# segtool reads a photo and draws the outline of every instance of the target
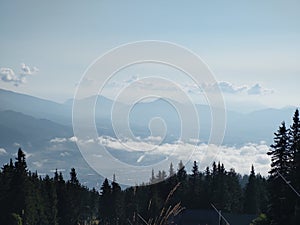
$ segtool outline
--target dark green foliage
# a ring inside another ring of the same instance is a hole
[[[17,224],[48,225],[97,224],[95,223],[116,225],[129,224],[144,224],[143,220],[147,221],[159,217],[162,209],[172,208],[179,203],[187,209],[212,209],[211,203],[221,212],[255,214],[260,215],[251,223],[257,225],[293,225],[300,224],[300,197],[290,188],[289,184],[293,186],[295,190],[300,191],[300,129],[299,114],[298,109],[294,115],[292,126],[288,130],[283,122],[275,134],[274,141],[268,154],[272,161],[268,179],[256,174],[253,165],[249,175],[242,176],[236,173],[234,169],[226,170],[224,165],[220,162],[213,162],[212,167],[208,167],[203,171],[199,171],[198,163],[194,161],[191,173],[187,173],[185,166],[180,160],[176,173],[171,163],[168,178],[165,171],[153,171],[149,184],[132,187],[122,190],[114,177],[112,183],[105,179],[100,190],[100,195],[95,189],[90,190],[80,184],[74,167],[70,172],[70,180],[65,181],[62,174],[55,171],[53,179],[46,175],[43,179],[37,176],[37,172],[31,173],[27,168],[24,151],[19,149],[15,163],[11,160],[8,164],[4,165],[0,173],[0,224],[11,225]],[[286,178],[288,184],[282,177]],[[174,193],[169,193],[176,189]]]
[[[300,224],[300,213],[299,208],[300,198],[299,194],[300,186],[300,129],[299,112],[297,108],[293,117],[293,123],[289,129],[287,129],[284,122],[282,123],[274,137],[274,144],[270,146],[272,149],[267,153],[272,156],[271,170],[269,171],[270,175],[268,180],[269,186],[268,193],[269,191],[269,206],[268,217],[270,220],[271,224]]]
[[[274,142],[271,146],[272,149],[268,152],[268,155],[271,155],[271,161],[272,159],[270,174],[269,183],[270,205],[268,214],[270,218],[272,224],[279,224],[277,225],[286,224],[291,224],[291,216],[293,209],[289,196],[290,196],[290,190],[288,186],[282,178],[289,178],[290,162],[291,155],[290,155],[288,130],[287,130],[284,122],[283,121],[276,134],[275,135]]]
[[[113,210],[111,202],[112,192],[111,187],[108,181],[108,179],[105,179],[101,187],[101,189],[100,193],[101,193],[99,209],[100,209],[99,213],[102,220],[104,224],[111,224],[111,220],[110,222],[111,217],[109,217],[113,214]]]
[[[70,180],[65,181],[62,174],[55,171],[53,179],[46,175],[43,179],[38,177],[37,173],[28,173],[24,153],[20,150],[17,157],[15,166],[11,160],[9,164],[3,166],[0,176],[0,180],[1,202],[5,203],[0,205],[1,213],[0,224],[10,224],[9,217],[5,216],[14,213],[22,219],[23,224],[42,225],[73,225],[84,221],[91,222],[99,218],[100,224],[128,224],[129,222],[133,224],[141,224],[141,216],[147,221],[152,218],[157,218],[160,214],[162,208],[167,208],[176,206],[180,202],[185,208],[194,208],[211,209],[211,203],[213,203],[221,210],[225,212],[241,212],[243,203],[242,194],[242,189],[239,183],[240,175],[236,174],[233,169],[226,171],[224,165],[220,163],[214,163],[211,171],[208,166],[204,172],[199,171],[197,163],[194,162],[192,173],[188,175],[182,162],[178,164],[178,172],[173,176],[166,178],[166,173],[160,170],[155,177],[153,170],[153,176],[156,181],[153,185],[130,187],[123,191],[114,176],[112,183],[105,179],[101,187],[100,194],[94,189],[90,190],[80,184],[75,169],[72,168],[70,174]],[[170,192],[179,183],[175,193],[169,196]]]
[[[248,182],[246,185],[245,191],[244,212],[248,214],[257,214],[259,211],[259,196],[258,183],[256,179],[255,170],[254,172],[254,167],[252,164],[250,176],[249,177]]]
[[[38,177],[37,171],[33,173],[27,170],[25,155],[23,151],[19,148],[17,155],[16,161],[14,165],[11,159],[10,163],[3,166],[2,171],[0,171],[0,224],[11,225],[17,224],[44,225],[73,225],[81,221],[90,221],[96,218],[98,210],[90,206],[98,207],[93,201],[99,202],[99,195],[95,190],[91,191],[81,185],[77,179],[75,169],[71,169],[71,179],[67,182],[64,181],[61,173],[54,172],[54,178],[50,178],[47,174],[44,179]]]

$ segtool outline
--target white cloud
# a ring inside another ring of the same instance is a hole
[[[50,140],[50,143],[62,143],[67,142],[67,139],[65,138],[61,138],[57,137],[55,138]]]
[[[160,144],[162,138],[158,137],[150,136],[146,138],[137,138],[134,140],[124,138],[120,140],[116,138],[108,136],[99,136],[96,141],[91,139],[85,140],[79,140],[75,137],[67,138],[56,138],[51,140],[52,143],[64,143],[78,141],[82,144],[98,143],[110,149],[123,150],[128,152],[132,152],[136,151],[145,153],[137,159],[137,163],[142,162],[148,156],[152,156],[156,155],[174,158],[174,163],[181,160],[186,161],[192,159],[200,162],[200,167],[203,169],[214,161],[221,161],[225,165],[227,169],[231,168],[235,168],[237,172],[244,174],[248,174],[252,164],[256,167],[256,171],[264,175],[268,174],[270,163],[270,157],[266,154],[269,150],[268,146],[265,142],[255,143],[248,143],[241,147],[231,146],[220,146],[208,145],[197,140],[192,139],[187,142],[179,141],[172,143],[164,143]],[[69,153],[65,151],[60,154],[62,156],[67,156]],[[100,154],[94,154],[94,157],[104,157]]]
[[[8,154],[7,153],[7,152],[4,148],[0,148],[0,155]]]
[[[247,90],[247,93],[250,95],[262,95],[271,94],[275,91],[272,90],[263,88],[260,84],[259,85],[258,83],[254,85]]]
[[[65,172],[65,169],[53,169],[49,171],[52,172],[57,172],[55,171],[60,172]]]
[[[162,137],[160,136],[150,136],[144,139],[146,141],[157,143],[162,141]]]
[[[77,137],[73,136],[68,139],[70,142],[76,142],[77,141]]]
[[[0,68],[0,70],[1,80],[5,82],[17,82],[18,78],[15,74],[13,70],[10,68]]]
[[[203,85],[203,88],[207,91],[212,91],[214,92],[218,90],[219,89],[222,91],[220,92],[234,94],[243,92],[243,91],[248,88],[245,86],[236,86],[231,83],[224,81],[222,81],[220,82],[207,85]]]
[[[259,84],[258,83],[252,86],[246,85],[238,86],[226,81],[221,81],[219,82],[214,83],[210,84],[206,84],[204,83],[199,87],[194,84],[184,84],[184,88],[187,92],[192,93],[213,92],[219,91],[219,89],[222,93],[233,94],[237,94],[258,95],[264,95],[271,94],[274,92],[273,90],[264,88]]]
[[[50,140],[49,142],[53,144],[57,144],[70,143],[74,143],[79,142],[87,144],[88,143],[93,143],[96,141],[92,139],[84,140],[78,140],[78,138],[74,136],[73,136],[68,138],[62,137],[56,137]]]
[[[65,157],[65,156],[69,156],[70,154],[70,153],[65,151],[65,152],[60,153],[60,156]]]
[[[229,146],[218,146],[220,147],[204,144],[204,143],[196,145],[192,143],[183,142],[171,143],[166,143],[159,145],[150,142],[145,139],[135,140],[122,140],[120,141],[112,137],[104,136],[99,137],[99,142],[106,147],[119,150],[132,151],[134,150],[126,148],[126,146],[134,146],[143,151],[143,149],[149,149],[145,153],[137,159],[138,164],[149,155],[163,155],[167,157],[171,157],[177,159],[177,161],[181,160],[185,161],[189,160],[192,154],[192,159],[200,162],[200,167],[205,167],[209,165],[214,161],[221,161],[225,165],[227,169],[231,168],[235,168],[236,171],[242,174],[249,174],[252,163],[255,167],[256,171],[264,175],[268,174],[270,162],[270,157],[266,154],[270,148],[264,143],[254,144],[256,143],[249,143],[241,147]]]
[[[12,83],[16,86],[18,86],[27,82],[27,77],[34,74],[38,72],[40,70],[36,67],[33,67],[31,68],[25,64],[23,63],[21,63],[21,69],[20,73],[16,74],[13,69],[5,67],[0,68],[0,79],[4,82]]]
[[[16,142],[12,145],[16,147],[20,147],[22,145]]]
[[[44,163],[48,161],[48,159],[43,159],[45,160],[37,161],[32,162],[33,165],[39,168],[41,168],[44,164]]]
[[[41,168],[43,164],[41,162],[37,161],[31,163],[33,164],[33,165],[40,168],[40,166]]]
[[[32,75],[38,72],[40,70],[36,67],[33,67],[31,68],[27,65],[25,63],[21,63],[21,74],[24,75]]]

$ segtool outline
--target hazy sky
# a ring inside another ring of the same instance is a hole
[[[254,108],[262,105],[276,107],[283,107],[289,105],[299,105],[300,83],[300,16],[299,12],[300,2],[296,0],[268,1],[173,1],[61,1],[2,1],[0,3],[0,60],[1,76],[0,87],[62,102],[73,97],[77,84],[85,70],[93,60],[112,48],[128,42],[153,39],[173,42],[184,46],[195,52],[207,63],[214,73],[224,92],[226,104],[233,108],[239,107],[242,103]],[[138,74],[131,74],[134,78]]]

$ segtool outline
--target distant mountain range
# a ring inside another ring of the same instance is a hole
[[[72,107],[73,99],[62,104],[28,95],[0,89],[0,148],[3,148],[9,153],[0,155],[0,163],[4,164],[11,155],[16,152],[18,146],[23,146],[26,152],[35,153],[30,160],[32,169],[43,170],[38,161],[52,162],[48,169],[58,168],[62,166],[65,168],[71,167],[74,159],[81,164],[78,166],[88,173],[94,173],[83,160],[78,160],[80,154],[75,144],[71,143],[63,146],[58,143],[51,143],[50,140],[57,138],[69,138],[73,136],[72,123]],[[245,114],[231,111],[227,111],[227,127],[223,144],[240,146],[250,142],[257,143],[264,141],[270,144],[273,138],[273,134],[277,129],[281,121],[285,120],[289,124],[295,110],[294,106],[280,109],[265,109]],[[180,116],[173,107],[164,100],[159,99],[151,102],[144,102],[136,104],[131,110],[129,121],[133,132],[136,136],[147,137],[151,135],[148,125],[152,117],[159,117],[163,118],[168,129],[165,142],[171,142],[177,139],[180,135]],[[114,136],[111,121],[111,111],[114,101],[99,95],[96,107],[96,122],[99,135],[103,135]],[[210,131],[211,122],[210,108],[205,105],[196,105],[200,121],[200,139],[205,142],[208,140]],[[83,101],[93,101],[94,97],[82,100]],[[72,157],[72,161],[66,161],[66,156]],[[56,151],[60,146],[64,151]],[[125,108],[130,106],[120,103]]]

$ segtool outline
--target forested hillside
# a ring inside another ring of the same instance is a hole
[[[111,182],[105,179],[100,190],[90,189],[81,184],[77,178],[75,169],[71,168],[69,180],[65,181],[61,173],[55,172],[53,177],[46,176],[42,178],[38,176],[37,172],[28,171],[24,152],[19,148],[15,162],[11,161],[2,167],[0,174],[0,224],[56,225],[93,224],[159,224],[167,224],[170,219],[184,208],[189,209],[212,209],[212,205],[223,212],[250,214],[255,214],[259,217],[252,223],[257,224],[299,224],[300,219],[299,196],[297,190],[300,190],[300,130],[299,113],[297,109],[293,118],[293,123],[288,129],[283,121],[274,137],[274,142],[270,147],[268,154],[272,160],[269,177],[263,177],[255,172],[254,165],[250,170],[249,176],[245,177],[239,174],[232,168],[228,169],[220,162],[214,162],[211,167],[207,167],[205,171],[199,171],[196,160],[191,171],[186,171],[185,167],[180,161],[176,171],[171,163],[169,173],[162,171],[153,171],[148,184],[122,189],[115,179]]]

